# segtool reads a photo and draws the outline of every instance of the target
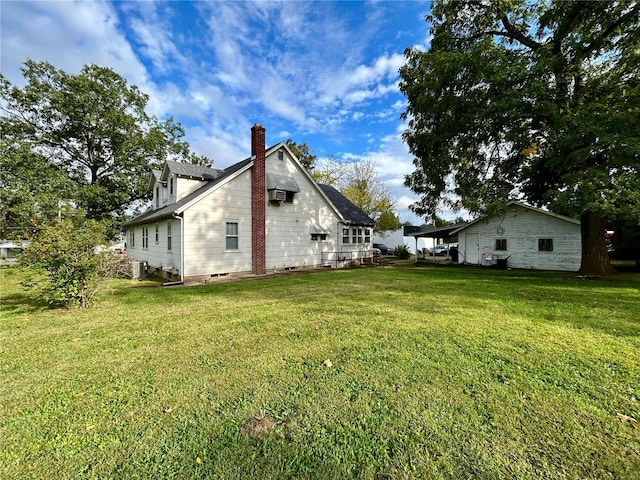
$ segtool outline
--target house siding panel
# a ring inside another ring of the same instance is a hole
[[[508,258],[508,266],[515,268],[551,270],[578,271],[581,260],[581,244],[580,225],[549,215],[533,210],[521,207],[508,209],[503,217],[492,218],[487,221],[480,221],[466,228],[459,233],[460,263],[466,262],[465,237],[470,234],[479,234],[479,243],[480,263],[484,254],[489,253],[496,254],[498,258]],[[553,252],[538,252],[538,240],[542,238],[553,239]],[[496,250],[496,239],[507,239],[507,250]]]
[[[281,202],[283,203],[268,202],[266,214],[267,236],[266,265],[267,269],[278,269],[294,267],[317,266],[321,265],[324,252],[337,252],[338,224],[339,220],[318,189],[290,156],[284,148],[283,160],[279,160],[277,150],[267,157],[266,172],[293,178],[300,188],[300,192],[294,194],[293,203]],[[330,230],[325,241],[311,241],[311,230],[315,226]]]
[[[212,275],[251,271],[251,199],[250,195],[251,179],[248,170],[233,180],[210,192],[207,196],[184,212],[185,224],[185,276],[191,276]],[[225,251],[225,229],[226,221],[237,221],[239,225],[239,251]]]

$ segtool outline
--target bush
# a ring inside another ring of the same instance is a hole
[[[125,266],[119,257],[108,251],[97,253],[97,246],[104,243],[104,228],[100,223],[89,221],[76,225],[69,221],[61,221],[43,228],[29,244],[21,256],[21,262],[31,270],[31,274],[25,285],[28,289],[37,290],[50,304],[87,306],[107,278],[117,276]]]
[[[395,247],[394,252],[394,256],[400,259],[406,259],[410,258],[411,254],[407,245],[402,244]]]

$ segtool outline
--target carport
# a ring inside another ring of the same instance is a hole
[[[439,244],[441,239],[449,248],[452,232],[467,225],[467,222],[458,223],[458,224],[441,227],[426,226],[423,230],[408,235],[415,237],[416,247],[416,252],[418,251],[417,246],[419,238],[430,238],[434,239],[434,248],[432,254],[435,261],[435,244]],[[418,254],[416,254],[416,263],[418,259]]]

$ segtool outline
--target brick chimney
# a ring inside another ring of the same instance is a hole
[[[260,124],[256,123],[252,128],[251,147],[251,154],[254,158],[254,162],[251,174],[252,235],[252,273],[258,275],[266,274],[266,189],[265,148],[265,129]]]

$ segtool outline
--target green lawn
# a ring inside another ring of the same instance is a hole
[[[149,283],[119,281],[87,310],[51,310],[19,289],[20,269],[0,268],[0,478],[100,478],[303,478],[316,479],[355,478],[640,479],[640,422],[640,393],[640,275],[626,275],[604,280],[581,280],[570,274],[432,267],[360,269],[286,275],[242,282],[182,288],[162,288]]]

